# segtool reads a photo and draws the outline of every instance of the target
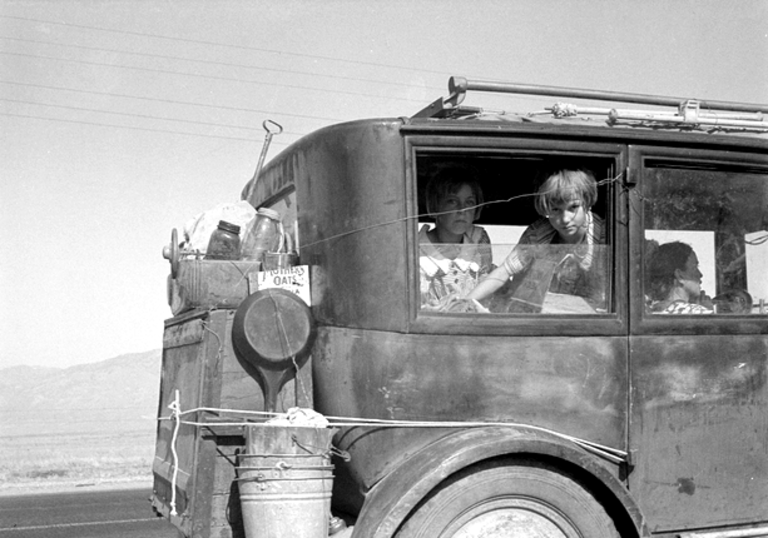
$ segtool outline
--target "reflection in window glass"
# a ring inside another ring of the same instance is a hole
[[[768,271],[768,175],[761,173],[727,170],[693,170],[680,167],[665,167],[663,163],[650,163],[644,192],[645,252],[645,288],[646,312],[654,314],[671,314],[758,315],[766,313],[765,303],[768,299],[768,280],[764,276]]]
[[[614,161],[607,158],[553,157],[541,154],[490,158],[468,156],[449,158],[444,155],[419,158],[419,276],[420,306],[423,311],[519,314],[602,314],[610,311],[610,263],[605,220],[609,205],[607,201],[612,190]]]
[[[607,284],[608,250],[605,245],[584,246],[552,245],[495,245],[508,252],[514,251],[526,260],[525,269],[513,276],[491,295],[476,302],[462,300],[483,280],[489,276],[489,266],[482,262],[483,252],[491,245],[451,244],[436,245],[423,242],[420,246],[421,296],[421,308],[437,311],[530,314],[594,314],[607,312]]]

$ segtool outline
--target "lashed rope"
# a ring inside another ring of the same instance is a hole
[[[452,421],[417,421],[325,416],[328,421],[330,427],[365,427],[388,428],[446,428],[459,429],[489,427],[516,428],[546,433],[570,442],[615,464],[625,463],[628,459],[628,452],[542,427],[522,423],[512,422]],[[280,413],[202,407],[198,407],[184,411],[179,410],[178,414],[171,417],[160,417],[159,420],[176,420],[175,430],[183,424],[195,427],[205,427],[209,428],[213,426],[224,427],[277,427],[261,422],[246,421],[214,422],[182,420],[182,416],[200,412],[222,414],[252,415],[264,418],[280,417]]]

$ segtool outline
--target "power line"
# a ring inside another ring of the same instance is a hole
[[[28,104],[36,106],[45,106],[63,109],[116,115],[126,117],[133,117],[137,118],[179,122],[190,124],[207,126],[231,128],[256,131],[262,131],[263,127],[256,127],[240,126],[229,124],[222,124],[210,122],[169,118],[165,118],[149,115],[131,113],[117,112],[67,105],[63,105],[44,103],[22,100],[0,98],[0,101],[16,103]],[[282,131],[283,133],[298,136],[302,136],[304,134],[287,131]]]
[[[86,411],[94,413],[100,413],[106,411],[119,411],[142,410],[149,408],[153,408],[158,406],[152,401],[151,406],[149,403],[142,405],[130,405],[123,407],[76,407],[66,408],[46,409],[45,414],[50,415],[54,415],[58,413],[70,413],[74,411]],[[0,409],[0,414],[5,415],[12,413],[24,414],[37,413],[37,411],[32,411],[28,408],[22,409]]]
[[[287,113],[240,107],[235,107],[223,105],[214,105],[184,101],[147,97],[116,93],[95,91],[28,83],[0,80],[0,84],[8,84],[29,87],[33,87],[58,91],[66,91],[96,95],[140,100],[183,105],[244,112],[268,114],[278,114],[281,116],[285,116],[309,119],[313,120],[339,122],[344,121],[344,119],[328,117]]]
[[[0,84],[8,84],[29,87],[34,87],[59,91],[66,91],[89,94],[141,100],[183,105],[244,112],[270,114],[278,114],[282,116],[296,117],[314,120],[340,122],[345,120],[339,118],[327,117],[270,111],[265,110],[240,107],[234,107],[223,105],[212,105],[187,101],[183,101],[155,98],[108,92],[101,92],[97,91],[44,85],[10,81],[0,80]]]
[[[353,64],[388,68],[414,72],[439,74],[445,76],[446,72],[419,68],[415,68],[355,60],[338,58],[328,56],[299,53],[241,45],[236,45],[219,42],[161,35],[144,32],[121,30],[64,22],[49,21],[24,17],[4,15],[0,15],[0,18],[4,18],[76,28],[86,29],[144,37],[148,37],[188,43],[226,47],[281,55],[334,61]]]
[[[109,432],[77,431],[68,431],[65,433],[56,433],[55,437],[85,437],[89,438],[96,437],[115,436]],[[51,438],[51,433],[43,433],[39,434],[22,434],[0,435],[0,440],[5,441],[10,441],[23,440],[29,438]],[[137,437],[141,436],[154,435],[154,429],[150,430],[135,430],[121,431],[116,435],[123,436],[132,436]],[[44,443],[45,445],[50,444],[56,444],[56,441],[49,443]],[[40,444],[36,442],[35,445]]]
[[[153,421],[157,419],[139,416],[137,417],[126,417],[122,415],[108,415],[100,414],[91,418],[85,416],[77,418],[68,417],[64,420],[51,417],[38,419],[32,418],[23,420],[23,422],[19,421],[18,424],[27,426],[31,425],[52,424],[60,424],[64,421],[67,425],[78,424],[95,424],[102,423],[111,416],[120,416],[120,420],[122,425],[130,423],[143,423]]]
[[[271,68],[260,66],[233,63],[210,60],[196,59],[150,53],[136,52],[102,48],[71,44],[62,44],[45,41],[8,37],[0,36],[0,39],[45,45],[62,46],[86,50],[130,55],[171,60],[192,62],[229,67],[252,69],[297,75],[320,77],[357,82],[365,82],[377,84],[383,84],[413,88],[412,84],[390,81],[384,81],[337,75],[330,75],[319,73],[315,73],[284,69]]]
[[[15,117],[76,124],[123,129],[181,135],[227,140],[245,141],[251,143],[256,142],[256,139],[247,138],[193,133],[169,130],[117,125],[93,122],[45,117],[4,112],[0,112],[1,116]],[[273,140],[272,145],[288,145],[292,142],[284,142]]]
[[[369,98],[373,97],[382,98],[379,96],[358,92],[354,92],[346,90],[338,90],[289,84],[285,84],[211,75],[207,75],[195,73],[186,73],[143,67],[115,65],[103,62],[97,62],[84,60],[61,58],[23,53],[0,51],[0,54],[55,61],[78,63],[79,64],[122,69],[129,69],[148,72],[209,79],[213,80],[270,86],[277,87],[326,92],[337,94],[342,94],[366,97]],[[408,98],[393,96],[387,96],[387,99],[414,102],[421,102],[423,101]]]

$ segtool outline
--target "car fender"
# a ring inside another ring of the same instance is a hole
[[[625,487],[596,457],[567,439],[552,432],[516,426],[504,427],[493,426],[459,430],[427,446],[405,461],[371,488],[367,495],[354,529],[354,538],[391,538],[413,508],[434,488],[452,474],[468,466],[490,458],[524,453],[546,456],[568,462],[585,470],[603,484],[623,507],[634,526],[638,536],[648,536],[641,512]]]

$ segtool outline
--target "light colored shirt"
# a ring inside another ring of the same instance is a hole
[[[490,269],[492,260],[489,235],[482,227],[475,226],[463,236],[460,244],[433,244],[428,235],[430,225],[425,225],[419,230],[421,286],[422,307],[437,307],[447,296],[464,297]],[[448,251],[453,252],[458,247],[455,257],[448,257],[444,254]]]
[[[654,313],[659,314],[714,314],[713,310],[702,305],[693,303],[689,303],[679,300],[672,303],[662,310]]]

